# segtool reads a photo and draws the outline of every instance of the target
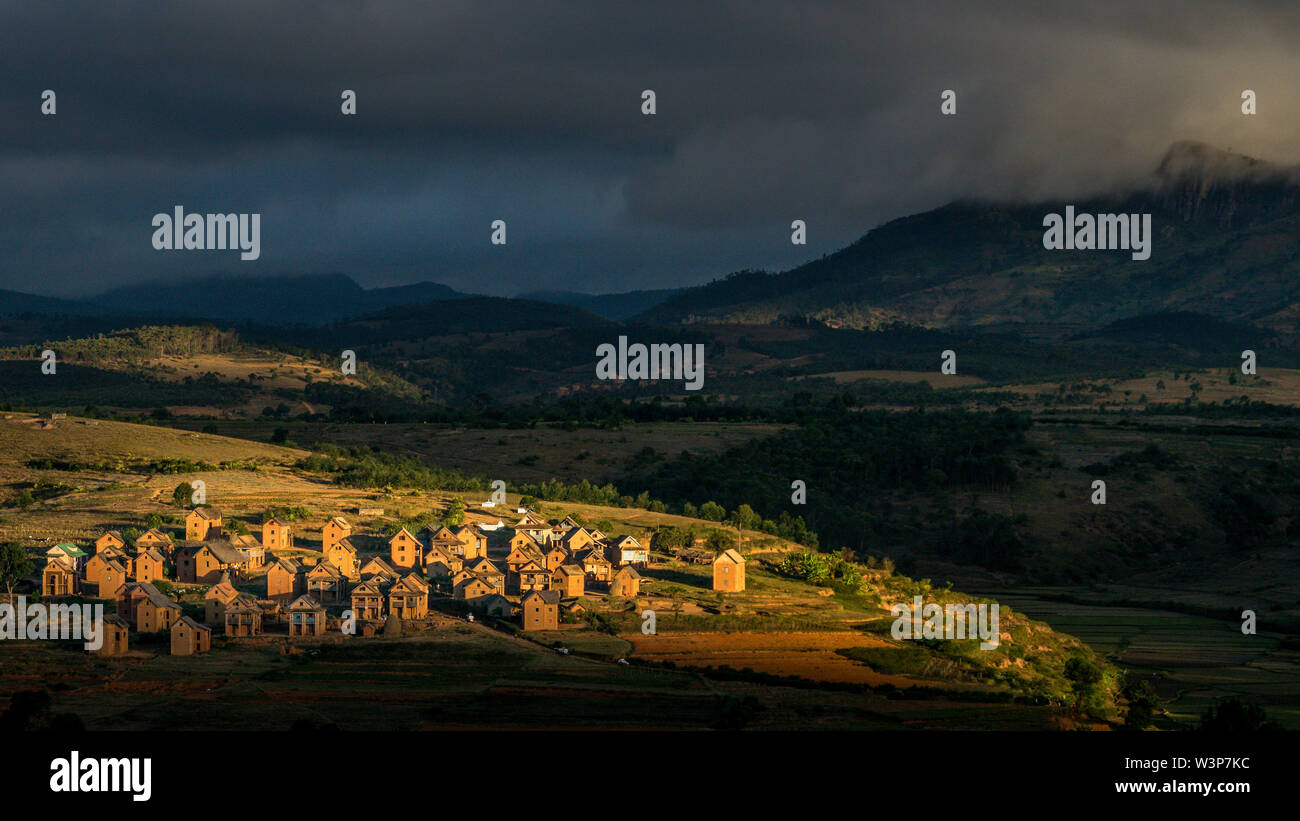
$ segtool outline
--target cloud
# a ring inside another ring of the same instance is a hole
[[[876,224],[961,197],[1022,198],[1081,195],[1140,182],[1175,140],[1194,139],[1283,163],[1300,163],[1300,64],[1293,60],[1300,10],[1293,4],[995,2],[926,4],[750,2],[741,7],[692,3],[256,2],[157,4],[24,5],[7,11],[9,43],[0,53],[0,214],[0,287],[74,296],[151,278],[199,275],[229,268],[224,257],[151,251],[148,217],[179,203],[196,210],[263,212],[263,273],[342,271],[370,286],[433,279],[464,289],[506,294],[539,288],[610,290],[690,284],[743,267],[781,268],[840,247]],[[511,226],[506,249],[489,245],[487,224],[499,216]],[[787,239],[793,218],[809,222],[809,246],[793,248]],[[49,87],[59,93],[56,117],[39,116],[39,93]],[[1238,96],[1245,87],[1258,92],[1259,114],[1243,117]],[[338,113],[343,88],[358,91],[358,117]],[[957,91],[957,117],[939,115],[939,93]],[[645,87],[659,95],[655,118],[638,112]]]

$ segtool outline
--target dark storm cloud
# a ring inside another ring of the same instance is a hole
[[[506,294],[534,288],[609,290],[689,284],[743,267],[780,268],[834,249],[882,221],[965,196],[1011,198],[1086,193],[1139,180],[1174,139],[1198,139],[1281,162],[1300,162],[1293,136],[1300,124],[1300,65],[1293,54],[1300,21],[1296,4],[947,3],[922,5],[847,3],[406,3],[348,2],[5,5],[0,47],[0,288],[79,295],[138,280],[222,271],[278,273],[342,271],[369,285],[432,279],[468,290]],[[216,253],[165,253],[150,248],[150,216],[180,203],[190,210],[263,213],[262,258],[250,264]],[[1259,115],[1242,117],[1237,96],[1244,87],[1259,93]],[[59,93],[57,117],[39,116],[39,93],[49,87]],[[339,114],[339,92],[346,87],[359,93],[357,118]],[[508,220],[509,246],[489,246],[489,223]],[[958,116],[938,116],[939,92],[957,90]],[[808,221],[809,246],[789,245],[789,222]],[[658,92],[658,116],[638,113],[643,88]]]

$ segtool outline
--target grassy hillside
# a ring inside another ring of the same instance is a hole
[[[478,672],[457,680],[453,691],[490,700],[506,680],[539,699],[539,715],[568,716],[552,698],[586,680],[585,686],[629,692],[635,703],[652,703],[660,688],[691,687],[696,678],[656,666],[695,667],[719,682],[700,706],[704,719],[679,718],[683,726],[710,725],[719,692],[753,693],[767,718],[751,717],[758,726],[787,727],[780,716],[824,690],[863,726],[1064,726],[1072,712],[1046,708],[1073,698],[1063,668],[1071,657],[1088,659],[1107,674],[1090,710],[1098,720],[1115,719],[1116,670],[1081,643],[1004,608],[1001,617],[1002,645],[991,653],[973,653],[969,643],[901,644],[889,637],[889,604],[921,595],[928,601],[969,601],[969,597],[879,568],[860,567],[860,581],[825,583],[791,574],[782,560],[802,548],[783,539],[751,531],[740,545],[750,556],[750,588],[726,597],[711,590],[707,569],[660,553],[645,571],[646,588],[634,601],[589,594],[588,605],[595,619],[531,638],[543,648],[557,641],[587,655],[589,662],[542,663],[536,647],[482,627],[454,627],[408,640],[331,645],[313,662],[278,659],[266,642],[224,644],[192,668],[172,658],[144,656],[120,668],[119,686],[106,688],[100,662],[54,648],[6,647],[0,694],[20,687],[42,668],[85,705],[77,710],[94,726],[164,726],[143,708],[161,703],[148,695],[162,679],[198,682],[224,670],[217,698],[232,703],[224,718],[197,711],[200,726],[225,726],[258,710],[244,695],[292,689],[287,703],[322,712],[343,727],[361,719],[329,696],[329,684],[345,666],[355,672],[400,669],[431,672],[442,664]],[[293,509],[297,554],[319,551],[318,529],[330,516],[345,515],[356,527],[362,556],[386,554],[382,534],[399,525],[438,519],[458,493],[344,486],[300,467],[301,451],[206,434],[85,419],[58,420],[48,428],[14,413],[0,423],[0,488],[12,495],[35,487],[38,499],[0,512],[0,540],[15,540],[38,553],[56,540],[87,543],[105,529],[141,529],[151,517],[176,534],[183,512],[172,504],[170,490],[179,482],[201,479],[225,517],[256,524],[272,508]],[[702,539],[715,523],[646,509],[544,501],[539,510],[548,517],[578,516],[611,534],[633,534],[648,542],[662,528],[694,528]],[[380,719],[408,728],[464,719],[428,709],[450,693],[376,673],[376,692],[420,709],[379,711]],[[661,644],[635,630],[642,609],[662,612]],[[203,587],[176,586],[185,607],[201,606]],[[730,656],[709,636],[732,635],[748,656]],[[165,703],[186,706],[199,692],[173,686]],[[636,672],[621,672],[610,662],[624,654],[637,661]],[[471,506],[470,521],[490,521],[498,514]],[[528,720],[507,709],[485,723]],[[912,690],[906,705],[891,705],[891,691]],[[970,708],[963,714],[930,711],[941,703]],[[811,632],[823,637],[802,645],[788,637]],[[383,515],[356,516],[356,507],[378,507]],[[625,720],[650,721],[651,713],[631,712]],[[259,594],[260,574],[247,581],[249,592]],[[490,551],[499,558],[505,545],[495,536]],[[286,708],[274,722],[288,722],[297,708]],[[860,718],[878,708],[890,718]],[[695,651],[671,642],[694,641]]]

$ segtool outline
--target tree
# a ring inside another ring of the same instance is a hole
[[[731,521],[739,528],[749,530],[757,530],[763,519],[747,504],[741,504],[731,515]]]
[[[0,545],[0,583],[4,586],[9,597],[12,598],[13,589],[19,581],[32,572],[34,566],[26,552],[16,542],[5,542]]]
[[[28,490],[24,490],[19,493],[16,501],[18,506],[24,511],[31,507],[35,501],[33,494]]]
[[[1081,656],[1074,656],[1067,661],[1064,670],[1064,675],[1071,683],[1071,687],[1075,697],[1075,703],[1076,709],[1083,710],[1088,703],[1092,700],[1096,692],[1096,686],[1102,680],[1103,674],[1101,668],[1089,660]]]
[[[1159,708],[1159,701],[1151,682],[1130,673],[1126,677],[1121,694],[1129,703],[1123,727],[1130,730],[1142,730],[1151,725],[1154,711]]]
[[[731,534],[722,530],[714,529],[709,532],[706,541],[706,548],[716,553],[721,553],[735,546],[734,545]]]
[[[186,507],[190,505],[193,496],[194,488],[187,482],[182,482],[173,490],[173,501],[179,507]]]
[[[710,521],[721,522],[725,518],[726,514],[725,508],[715,502],[709,500],[699,507],[699,513],[701,517]]]
[[[444,518],[444,524],[451,526],[459,526],[464,523],[466,506],[460,498],[456,497],[451,500]]]

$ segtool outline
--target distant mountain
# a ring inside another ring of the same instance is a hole
[[[36,295],[0,289],[0,316],[11,316],[23,314],[68,315],[78,316],[96,312],[95,306],[91,303]]]
[[[365,290],[349,277],[342,274],[260,277],[255,278],[219,276],[185,282],[148,284],[119,288],[101,295],[96,301],[111,313],[212,319],[216,320],[319,325],[402,304],[418,304],[466,296],[444,285],[428,282],[412,285]]]
[[[431,282],[366,290],[345,274],[319,275],[255,277],[216,276],[177,282],[159,282],[120,287],[86,300],[62,300],[14,292],[0,292],[0,317],[29,313],[135,317],[161,320],[202,319],[231,322],[320,325],[400,305],[417,305],[469,296],[444,285]]]
[[[934,327],[975,327],[1022,323],[1060,323],[1084,327],[1100,327],[1130,316],[1190,312],[1296,333],[1300,324],[1300,169],[1285,168],[1186,141],[1172,145],[1147,182],[1136,190],[1084,201],[1006,204],[959,202],[882,225],[844,249],[781,274],[747,270],[676,295],[634,318],[638,321],[657,323],[679,322],[772,323],[788,319],[811,320],[833,326],[871,328],[898,322]],[[1073,204],[1077,213],[1152,213],[1152,257],[1140,262],[1125,251],[1051,251],[1043,248],[1043,216],[1062,212]]]
[[[649,310],[687,289],[672,289],[642,290],[608,294],[589,294],[567,291],[539,291],[520,294],[518,298],[574,306],[608,318],[621,321]]]

